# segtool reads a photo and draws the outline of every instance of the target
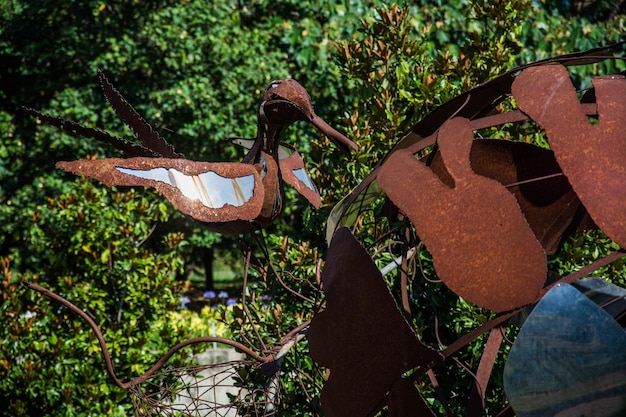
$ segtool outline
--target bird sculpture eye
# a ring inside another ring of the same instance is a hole
[[[280,125],[285,125],[293,123],[298,118],[297,111],[294,106],[286,102],[281,101],[270,103],[266,102],[262,104],[264,114],[269,123]]]

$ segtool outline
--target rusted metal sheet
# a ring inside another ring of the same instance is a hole
[[[563,171],[578,196],[598,226],[622,247],[626,247],[626,136],[626,79],[620,75],[593,78],[598,114],[597,124],[591,122],[583,111],[567,70],[561,65],[554,64],[526,69],[516,78],[512,88],[513,95],[521,110],[527,114],[545,130],[550,145]]]
[[[348,229],[342,228],[335,234],[322,274],[322,282],[326,298],[326,309],[313,318],[308,334],[311,355],[320,364],[330,369],[330,375],[322,390],[321,398],[324,415],[328,417],[369,416],[385,403],[385,398],[393,384],[401,379],[403,373],[414,368],[420,368],[423,374],[426,366],[441,359],[441,355],[420,342],[411,326],[401,314],[388,288],[370,256],[361,246]]]
[[[582,65],[590,65],[614,58],[615,45],[608,46],[554,57],[520,66],[497,77],[454,98],[435,109],[411,128],[410,132],[399,141],[389,152],[381,164],[391,155],[398,150],[409,149],[412,153],[416,153],[435,143],[437,131],[444,122],[454,116],[469,118],[476,129],[500,125],[507,122],[525,120],[517,117],[511,118],[508,113],[499,114],[498,106],[511,94],[511,87],[517,74],[522,70],[550,63],[559,63],[565,66]],[[380,167],[380,163],[356,188],[333,208],[327,226],[326,238],[329,244],[336,229],[343,226],[351,227],[357,220],[362,207],[370,207],[372,202],[379,198],[382,193],[377,183],[377,176]],[[567,216],[562,216],[558,221],[565,223]],[[580,218],[573,215],[571,220],[575,222]]]
[[[470,153],[470,162],[472,169],[476,174],[496,180],[507,188],[514,196],[531,228],[547,254],[555,253],[564,237],[571,231],[583,228],[587,229],[595,227],[566,178],[562,173],[552,151],[527,143],[504,140],[474,139]],[[440,150],[436,151],[420,159],[448,186],[453,187],[455,182],[447,171]]]
[[[471,302],[498,312],[509,310],[530,303],[536,298],[544,284],[547,271],[545,253],[528,224],[514,196],[500,182],[475,174],[470,163],[470,153],[473,137],[470,121],[463,118],[454,118],[444,124],[439,131],[437,143],[447,170],[454,182],[453,189],[445,184],[426,165],[414,158],[410,151],[398,151],[391,155],[383,165],[378,175],[378,182],[394,204],[409,217],[419,235],[432,255],[435,268],[440,279],[455,293]]]

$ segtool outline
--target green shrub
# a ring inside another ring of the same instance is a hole
[[[178,340],[187,332],[162,319],[164,312],[178,309],[180,289],[175,280],[175,274],[182,264],[180,252],[185,242],[181,234],[168,234],[159,242],[150,236],[168,217],[168,208],[154,193],[120,192],[115,189],[97,188],[86,179],[77,179],[63,195],[47,195],[45,187],[39,188],[48,201],[32,211],[21,211],[19,220],[30,225],[30,232],[24,243],[30,248],[29,258],[23,263],[36,262],[36,270],[23,273],[14,272],[9,258],[3,258],[1,309],[6,324],[0,331],[3,346],[0,352],[0,401],[5,407],[2,415],[132,415],[127,392],[113,385],[105,372],[104,363],[99,346],[87,324],[66,308],[22,287],[23,282],[37,283],[59,294],[89,313],[103,331],[118,377],[125,381],[145,371]]]

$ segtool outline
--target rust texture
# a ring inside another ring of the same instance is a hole
[[[311,355],[316,361],[330,369],[330,376],[323,388],[321,398],[324,415],[328,417],[359,416],[372,415],[385,401],[385,397],[393,384],[401,379],[402,373],[414,368],[421,368],[423,373],[426,367],[441,358],[440,354],[421,343],[412,328],[399,311],[388,288],[370,256],[361,246],[348,229],[342,228],[335,234],[321,278],[326,298],[326,309],[313,318],[308,334]]]
[[[560,168],[552,151],[527,143],[503,140],[475,139],[472,143],[470,154],[470,163],[473,171],[477,174],[497,181],[507,188],[514,196],[531,228],[547,254],[554,254],[560,245],[563,237],[569,235],[573,230],[594,228],[593,224]],[[449,188],[454,187],[454,181],[447,170],[440,151],[436,150],[421,159]]]
[[[80,160],[68,162],[60,162],[56,164],[57,168],[79,175],[85,175],[100,181],[106,185],[129,186],[142,186],[155,188],[160,192],[171,202],[173,206],[184,214],[202,222],[215,222],[215,218],[219,217],[225,223],[234,221],[243,217],[254,218],[260,215],[265,196],[259,173],[254,165],[235,163],[218,163],[198,162],[180,159],[152,158],[137,157],[139,158],[108,158],[97,160]],[[254,194],[248,202],[242,206],[227,205],[222,208],[215,208],[207,207],[198,200],[189,199],[176,187],[157,180],[140,178],[136,176],[125,174],[116,169],[120,167],[138,170],[145,170],[155,168],[173,168],[187,175],[196,175],[208,172],[214,172],[225,178],[237,178],[254,175]]]
[[[261,170],[265,169],[266,171],[263,181],[263,185],[265,190],[265,196],[260,213],[252,220],[258,224],[257,229],[265,227],[279,215],[282,211],[284,196],[282,190],[281,183],[279,179],[279,173],[277,161],[271,156],[262,151],[262,161],[256,164],[257,169]],[[245,218],[242,220],[249,220]]]
[[[544,284],[547,271],[545,253],[529,226],[514,196],[499,182],[476,174],[471,168],[469,156],[473,137],[471,126],[468,120],[463,118],[454,118],[444,124],[438,132],[438,146],[447,170],[455,183],[453,189],[443,183],[425,164],[416,160],[409,151],[396,151],[382,167],[378,176],[379,184],[389,197],[409,218],[432,256],[438,276],[451,290],[471,302],[498,312],[509,310],[530,303],[538,294]]]
[[[620,75],[593,78],[593,83],[598,114],[598,124],[593,124],[584,113],[566,69],[560,65],[553,64],[524,70],[513,83],[512,92],[521,110],[544,128],[550,145],[564,173],[596,224],[610,237],[622,247],[626,247],[626,164],[626,79]]]

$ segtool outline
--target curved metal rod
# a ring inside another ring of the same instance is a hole
[[[229,345],[244,352],[247,355],[251,357],[255,360],[262,363],[273,360],[272,356],[263,357],[257,354],[241,343],[228,339],[217,337],[208,336],[204,337],[199,337],[186,340],[177,344],[173,347],[154,364],[150,369],[140,376],[135,378],[129,383],[125,383],[126,386],[121,388],[127,388],[132,385],[145,381],[163,366],[172,355],[182,348],[189,345],[199,343],[211,343],[215,342]]]
[[[277,280],[282,287],[290,293],[306,302],[310,303],[311,304],[315,304],[314,300],[301,294],[297,291],[288,286],[283,280],[280,273],[277,270],[272,262],[269,262],[269,265]]]
[[[522,306],[498,316],[466,334],[441,351],[444,360],[448,358],[473,340],[495,327],[505,322],[512,317],[527,308],[529,306]],[[558,284],[567,283],[569,284],[582,278],[601,267],[611,264],[626,255],[625,250],[619,250],[596,260],[584,267],[566,276],[543,288],[539,295],[531,304],[539,302],[548,291]],[[428,368],[432,368],[433,364]]]
[[[94,332],[102,350],[102,354],[104,358],[107,372],[117,385],[122,388],[128,388],[125,383],[120,381],[115,374],[111,359],[102,334],[97,325],[87,314],[69,301],[53,292],[36,284],[28,282],[24,282],[24,286],[29,289],[34,290],[51,299],[57,301],[76,313],[88,323]]]
[[[259,362],[263,363],[275,360],[275,355],[261,356],[256,353],[241,343],[228,339],[217,337],[203,337],[193,338],[179,343],[174,346],[153,365],[150,369],[140,376],[133,379],[129,382],[122,382],[116,375],[107,346],[102,333],[96,323],[85,312],[69,301],[55,293],[34,283],[24,282],[24,286],[29,289],[36,291],[49,298],[62,304],[77,314],[89,324],[99,342],[105,362],[106,372],[120,388],[127,389],[146,380],[162,367],[172,355],[182,348],[189,345],[199,343],[220,343],[228,345],[240,350],[250,357]],[[293,330],[301,330],[306,325],[302,325]],[[293,331],[286,336],[293,337]]]
[[[293,329],[283,337],[279,343],[275,345],[274,349],[272,351],[272,355],[275,360],[280,360],[292,347],[306,336],[311,321],[310,319]]]
[[[502,125],[509,123],[521,122],[531,120],[528,116],[519,110],[513,110],[508,112],[495,114],[476,119],[470,121],[473,131]],[[406,148],[407,149],[414,154],[436,143],[437,134],[438,130],[432,134],[414,143]],[[581,108],[586,116],[597,116],[597,105],[594,103],[581,103]],[[374,178],[375,169],[368,177]]]
[[[416,368],[409,378],[416,380],[439,364],[451,357],[458,351],[480,336],[494,328],[505,323],[511,318],[529,306],[525,305],[499,315],[467,333],[440,351],[440,357],[436,360],[428,363],[423,366]],[[562,283],[572,283],[584,277],[599,268],[610,264],[625,256],[626,252],[622,249],[617,251],[596,260],[590,264],[566,276],[543,288],[540,293],[530,305],[534,304],[540,301],[547,292],[555,286]]]

